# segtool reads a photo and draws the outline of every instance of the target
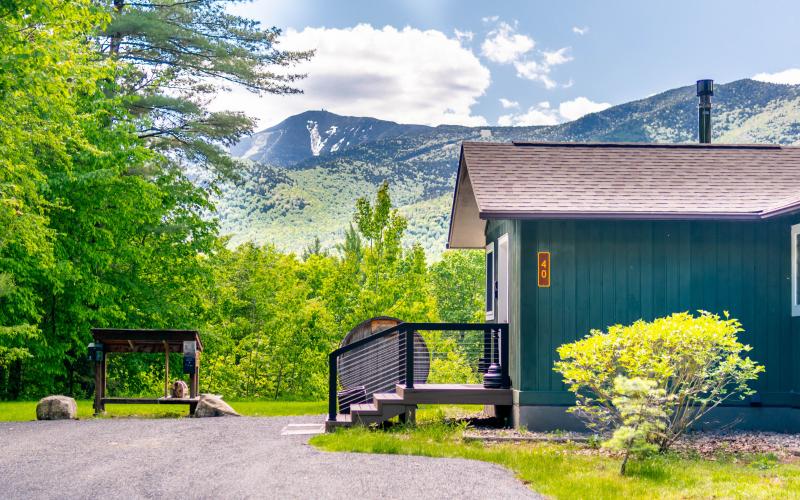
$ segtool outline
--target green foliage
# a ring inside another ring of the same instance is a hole
[[[446,322],[483,322],[483,285],[485,278],[484,252],[478,250],[456,251],[451,250],[443,253],[441,260],[431,265],[431,279],[438,306],[439,319]]]
[[[60,286],[60,270],[56,258],[55,238],[57,234],[49,216],[52,211],[67,209],[51,184],[52,178],[72,175],[76,163],[96,161],[104,155],[87,124],[93,121],[104,127],[105,110],[95,105],[102,98],[98,86],[112,75],[113,66],[97,61],[86,39],[95,25],[103,23],[107,18],[88,0],[69,2],[50,0],[36,0],[29,2],[5,2],[0,7],[0,192],[0,274],[4,276],[4,293],[0,300],[0,397],[9,392],[5,383],[9,379],[13,385],[12,396],[19,396],[21,363],[47,342],[37,325],[44,316],[42,289]]]
[[[605,332],[594,330],[583,339],[558,347],[559,360],[555,364],[555,370],[562,375],[567,386],[576,395],[577,403],[572,410],[592,427],[601,430],[621,427],[625,420],[620,408],[615,403],[615,381],[618,376],[655,381],[657,388],[664,391],[663,410],[667,417],[666,429],[654,440],[663,452],[684,432],[715,407],[734,397],[742,398],[755,392],[747,385],[765,370],[763,366],[743,355],[752,348],[738,341],[737,334],[743,330],[738,320],[701,311],[697,317],[687,313],[678,313],[649,322],[640,320],[629,326],[614,325]]]
[[[323,395],[327,386],[326,357],[338,339],[331,314],[313,286],[322,282],[322,275],[331,273],[332,259],[316,256],[301,263],[292,255],[280,254],[270,247],[262,248],[244,244],[233,252],[223,251],[211,261],[215,271],[215,287],[209,290],[209,319],[204,331],[208,354],[204,359],[204,387],[228,397],[257,397],[278,399],[288,395],[301,398]]]
[[[286,77],[272,76],[268,64],[287,64],[300,55],[273,50],[278,30],[261,30],[256,23],[225,13],[223,2],[115,2],[37,0],[30,2],[4,2],[0,8],[0,210],[0,273],[4,293],[0,300],[0,399],[55,392],[87,395],[92,384],[91,368],[84,358],[90,327],[197,327],[205,313],[204,297],[214,278],[211,263],[220,246],[208,192],[187,177],[180,163],[208,166],[219,173],[232,164],[221,148],[249,130],[249,121],[239,116],[205,111],[203,102],[217,87],[201,80],[211,75],[266,92],[285,92]],[[155,383],[146,376],[158,362],[127,358],[111,362],[110,380],[119,381],[118,390],[131,393],[145,391]]]
[[[654,444],[665,430],[667,415],[664,409],[666,396],[664,389],[658,388],[656,381],[639,378],[630,379],[623,376],[617,376],[614,381],[614,397],[611,402],[619,411],[622,422],[621,426],[615,429],[610,439],[603,443],[604,447],[625,452],[620,469],[622,475],[626,474],[626,466],[631,455],[642,458],[658,451],[658,446]]]

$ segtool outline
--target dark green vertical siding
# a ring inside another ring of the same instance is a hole
[[[720,313],[727,310],[742,321],[745,331],[740,338],[753,347],[751,356],[764,364],[767,370],[756,385],[766,404],[780,404],[800,389],[799,351],[800,319],[791,317],[790,296],[790,226],[797,218],[763,222],[679,221],[488,221],[486,241],[494,241],[504,233],[509,233],[511,254],[511,371],[514,388],[529,394],[524,398],[528,403],[562,404],[570,400],[559,377],[552,370],[558,345],[581,338],[592,329],[619,323],[630,323],[641,318],[648,320],[674,312],[704,310]],[[550,288],[537,288],[537,251],[551,251],[552,278]]]

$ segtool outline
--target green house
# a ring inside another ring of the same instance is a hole
[[[731,312],[746,328],[739,338],[754,348],[749,354],[767,368],[754,387],[758,393],[746,400],[717,410],[703,426],[736,423],[740,427],[800,432],[800,253],[800,148],[768,145],[517,143],[465,142],[462,146],[448,239],[449,248],[486,249],[486,321],[510,323],[510,376],[514,392],[513,423],[533,429],[566,429],[580,425],[566,410],[575,401],[553,369],[557,347],[585,336],[592,329],[650,319],[681,311]]]

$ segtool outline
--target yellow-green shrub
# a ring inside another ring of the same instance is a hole
[[[752,349],[738,341],[737,334],[743,331],[740,322],[725,313],[724,318],[701,310],[698,316],[684,312],[647,322],[640,320],[628,326],[616,325],[608,328],[607,332],[595,330],[581,340],[560,346],[557,350],[561,360],[555,363],[555,371],[561,374],[569,388],[576,396],[576,406],[570,410],[586,421],[589,426],[602,432],[621,426],[623,419],[614,402],[617,395],[613,383],[617,376],[654,380],[657,387],[665,390],[664,411],[667,416],[666,428],[657,443],[661,450],[667,449],[676,438],[713,408],[734,397],[742,398],[753,393],[747,384],[764,371],[764,367],[742,354]]]

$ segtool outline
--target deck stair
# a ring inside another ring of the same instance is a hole
[[[331,430],[337,427],[349,427],[355,425],[362,425],[381,424],[397,416],[406,421],[413,421],[417,404],[476,404],[510,406],[513,398],[511,389],[489,389],[477,384],[418,384],[412,389],[407,389],[403,384],[397,384],[395,393],[377,393],[373,395],[373,403],[361,404],[354,404],[350,406],[350,414],[338,414],[335,421],[331,420],[327,421],[327,430]]]

